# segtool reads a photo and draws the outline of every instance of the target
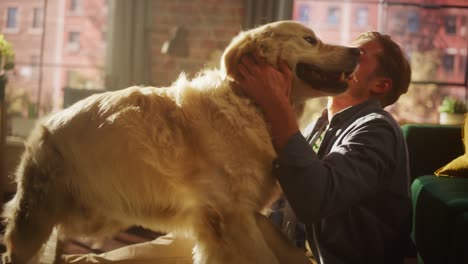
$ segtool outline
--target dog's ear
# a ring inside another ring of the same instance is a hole
[[[234,79],[238,74],[237,68],[239,64],[241,57],[249,53],[254,52],[257,48],[255,44],[256,40],[254,36],[248,32],[242,32],[234,38],[225,50],[221,58],[221,69],[224,74],[228,77]]]
[[[274,32],[272,32],[268,26],[264,26],[242,32],[235,37],[233,39],[225,50],[221,59],[221,69],[225,76],[234,80],[239,75],[238,68],[242,56],[249,54],[256,54],[266,59],[268,63],[276,66],[279,52],[282,48],[282,44],[278,41],[277,43],[278,37]]]

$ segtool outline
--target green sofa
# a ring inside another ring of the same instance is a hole
[[[411,180],[414,181],[417,177],[425,175],[431,175],[438,169],[464,153],[462,138],[462,130],[461,126],[432,125],[424,124],[406,124],[401,127],[408,146],[408,151],[410,163],[410,172]]]
[[[408,146],[412,184],[411,188],[413,205],[413,219],[412,240],[417,251],[418,263],[422,264],[443,263],[468,263],[468,178],[440,177],[435,176],[433,172],[464,153],[462,138],[462,126],[426,125],[407,124],[402,126],[403,133],[406,139]]]

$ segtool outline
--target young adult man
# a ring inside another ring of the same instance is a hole
[[[354,44],[361,49],[360,63],[348,81],[348,90],[340,95],[329,98],[327,107],[320,118],[306,129],[306,138],[300,133],[295,114],[288,97],[291,86],[292,71],[282,63],[279,71],[254,57],[244,57],[240,66],[241,76],[239,84],[243,91],[260,106],[271,126],[272,139],[279,156],[273,165],[275,174],[279,181],[286,197],[298,218],[306,225],[308,241],[317,262],[322,264],[339,263],[403,263],[411,226],[411,204],[410,200],[407,149],[398,123],[382,108],[394,103],[408,88],[411,72],[410,67],[400,47],[387,36],[376,32],[368,32],[360,36]],[[311,147],[322,137],[317,153]]]

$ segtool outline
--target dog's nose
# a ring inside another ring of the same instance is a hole
[[[359,48],[350,48],[350,51],[352,55],[359,56],[361,53],[361,49]]]

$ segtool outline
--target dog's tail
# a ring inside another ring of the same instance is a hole
[[[3,257],[3,263],[29,263],[29,261],[39,254],[41,248],[50,235],[54,226],[57,222],[60,202],[56,198],[56,194],[57,188],[53,188],[57,181],[50,174],[52,165],[45,166],[44,159],[53,160],[57,158],[55,150],[48,144],[47,139],[48,132],[44,129],[40,131],[36,130],[40,134],[29,140],[27,148],[16,171],[17,191],[13,199],[6,204],[2,216],[6,222],[5,239],[7,250]]]

